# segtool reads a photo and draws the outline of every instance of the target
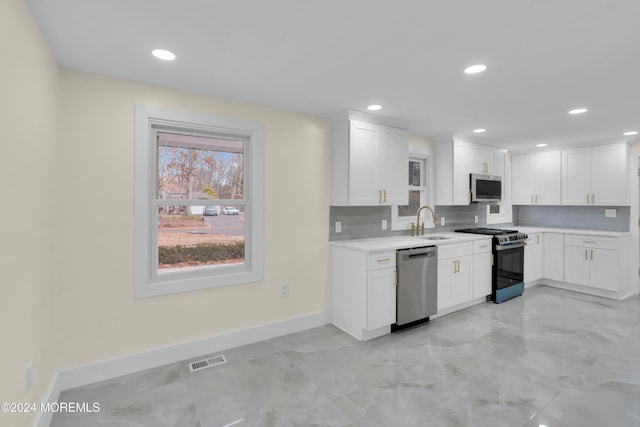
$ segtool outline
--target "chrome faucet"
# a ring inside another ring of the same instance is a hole
[[[436,215],[434,209],[429,206],[425,205],[418,209],[417,213],[417,217],[416,224],[411,223],[411,236],[420,235],[424,235],[424,223],[420,224],[420,215],[422,210],[426,208],[431,212],[433,219],[433,223],[436,224],[437,220]]]

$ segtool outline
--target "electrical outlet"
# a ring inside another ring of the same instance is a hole
[[[387,230],[387,220],[383,220],[380,222],[382,222],[381,227],[382,225],[382,230]]]
[[[33,363],[30,363],[27,368],[26,375],[27,373],[27,392],[30,392],[32,388],[34,379],[34,372]]]
[[[478,215],[475,215],[474,217],[474,221],[477,225],[478,221]]]
[[[445,226],[446,223],[445,218],[443,215],[440,220],[441,224],[441,226]]]
[[[282,286],[281,284],[280,294],[282,298],[287,298],[289,294],[289,288],[288,284],[283,284]]]
[[[616,218],[617,214],[617,210],[615,209],[605,209],[605,217],[610,218]]]
[[[335,232],[337,233],[341,233],[342,231],[341,221],[336,221],[335,224]]]

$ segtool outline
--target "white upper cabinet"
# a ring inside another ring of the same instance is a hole
[[[617,206],[630,204],[629,195],[628,179],[629,146],[625,143],[568,150],[562,152],[562,205],[610,205]]]
[[[408,174],[408,132],[404,129],[353,119],[336,123],[333,128],[332,179],[332,205],[339,206],[404,205],[408,204],[407,178]]]
[[[497,154],[497,148],[475,144],[468,144],[470,154],[469,159],[469,172],[472,173],[496,174]],[[503,176],[502,171],[497,175]]]
[[[470,173],[480,173],[504,176],[504,155],[499,148],[484,145],[466,141],[457,135],[434,138],[435,152],[435,205],[468,205],[470,201]]]
[[[561,151],[552,151],[547,152],[512,156],[512,204],[517,205],[532,205],[536,204],[547,205],[561,205]]]

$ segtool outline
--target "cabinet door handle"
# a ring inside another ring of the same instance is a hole
[[[539,203],[538,199],[538,195],[536,193],[535,198],[535,203],[538,204]]]
[[[494,264],[494,254],[491,254],[491,265],[493,268]]]
[[[589,198],[589,194],[587,194],[586,197],[587,204],[590,204]]]
[[[397,270],[394,270],[394,287],[397,287],[398,283],[398,277]]]
[[[592,204],[595,204],[595,194],[592,194]]]
[[[588,244],[597,244],[597,242],[596,241],[588,240],[583,240],[583,243]]]
[[[585,260],[588,260],[588,249],[585,249]]]
[[[531,198],[531,202],[533,205],[534,201],[534,196],[532,193]]]
[[[382,190],[379,190],[379,202],[381,205],[382,201]]]
[[[593,255],[594,251],[592,249],[590,252],[590,260],[593,261]]]
[[[484,162],[483,163],[483,172],[486,173],[488,172],[488,163]]]
[[[375,261],[380,264],[381,263],[385,263],[390,261],[390,258],[388,257],[386,258],[379,258]]]
[[[387,191],[385,188],[383,191],[384,196],[384,200],[383,203],[387,203]]]
[[[536,244],[539,244],[540,243],[540,239],[538,238],[541,236],[537,235],[536,236]]]
[[[489,246],[486,244],[482,244],[484,245],[479,245],[479,248],[485,248]]]

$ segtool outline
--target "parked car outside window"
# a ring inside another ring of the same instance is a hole
[[[203,215],[206,216],[218,216],[218,207],[216,206],[206,206],[203,211]]]
[[[225,215],[239,215],[239,210],[234,207],[225,207],[224,209],[223,207],[222,214]]]

